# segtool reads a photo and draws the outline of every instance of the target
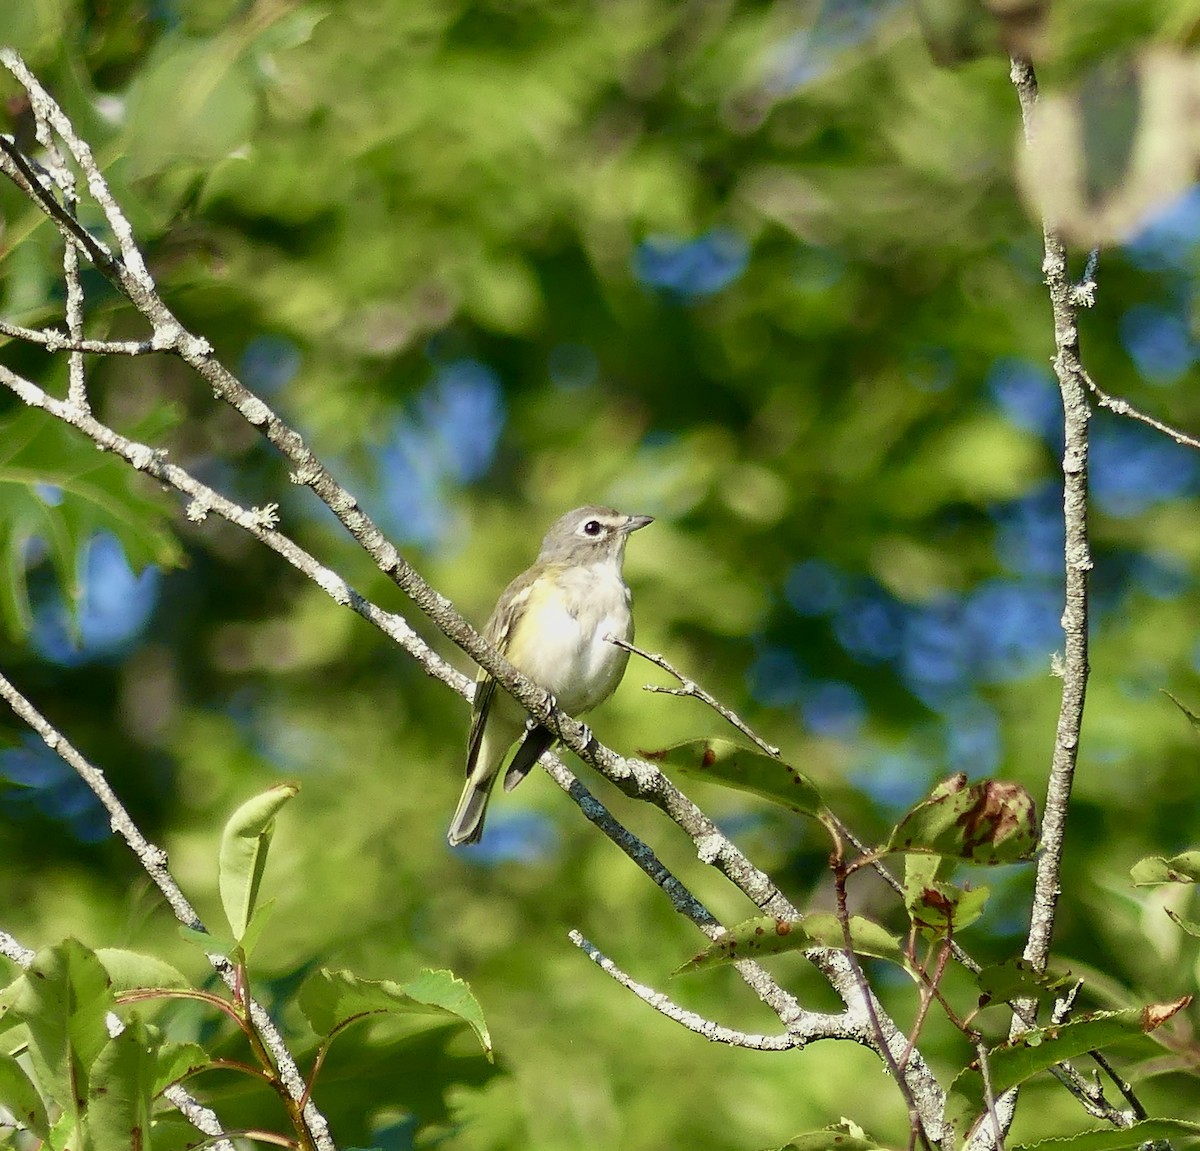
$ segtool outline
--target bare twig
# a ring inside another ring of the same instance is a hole
[[[908,1064],[914,1053],[914,1047],[905,1035],[897,1033],[900,1044],[899,1054],[893,1050],[892,1037],[884,1032],[881,1020],[881,1010],[870,988],[854,947],[847,900],[847,871],[842,855],[843,846],[839,843],[831,862],[835,891],[836,917],[842,931],[844,946],[844,954],[860,992],[866,1022],[875,1041],[875,1049],[880,1053],[905,1101],[908,1110],[910,1123],[910,1151],[918,1139],[927,1151],[931,1151],[931,1138],[925,1122],[922,1108],[905,1074]]]
[[[677,680],[680,686],[675,688],[652,684],[642,685],[645,691],[681,697],[691,697],[703,702],[754,743],[768,755],[778,759],[781,749],[768,743],[759,736],[738,716],[695,682],[685,677],[659,653],[652,653],[616,636],[608,635],[606,639],[611,643],[643,658],[666,672]]]
[[[1083,380],[1088,388],[1097,399],[1099,406],[1120,415],[1142,423],[1167,436],[1180,445],[1200,450],[1200,440],[1141,412],[1126,400],[1107,393],[1084,371]]]
[[[986,1112],[996,1136],[995,1143],[996,1151],[1004,1151],[1005,1127],[1001,1125],[997,1110],[997,1103],[992,1082],[989,1053],[985,1044],[981,1038],[976,1040],[975,1048],[982,1081]]]
[[[162,1095],[199,1131],[213,1141],[207,1144],[220,1151],[235,1151],[215,1112],[202,1104],[177,1082],[164,1089]],[[23,946],[10,934],[0,929],[0,952],[23,969],[29,969],[36,956],[36,952]],[[106,1021],[110,1037],[114,1037],[124,1031],[124,1024],[115,1014],[109,1013]]]
[[[1023,955],[1038,971],[1046,969],[1058,898],[1067,811],[1077,758],[1088,675],[1088,580],[1092,565],[1088,538],[1087,507],[1088,407],[1086,377],[1080,359],[1076,308],[1068,276],[1065,246],[1054,231],[1044,226],[1044,272],[1053,314],[1055,352],[1053,364],[1063,402],[1065,443],[1063,459],[1066,593],[1062,622],[1065,638],[1065,654],[1062,664],[1062,697],[1041,832],[1041,850],[1038,861],[1030,929]],[[1031,132],[1038,87],[1031,63],[1014,58],[1010,74],[1018,93],[1027,139]]]
[[[666,1017],[713,1042],[765,1051],[781,1051],[799,1048],[816,1039],[833,1037],[828,1032],[840,1029],[844,1038],[857,1038],[848,1011],[836,1017],[827,1017],[823,1034],[813,1034],[800,1029],[791,1029],[780,1035],[754,1034],[726,1027],[679,1006],[663,994],[634,980],[576,930],[571,930],[568,936],[593,962],[615,980]]]
[[[48,157],[50,175],[60,192],[63,211],[77,223],[79,198],[74,174],[60,152],[51,128],[35,107],[35,135]],[[66,291],[65,316],[69,337],[75,344],[83,338],[83,317],[84,295],[80,277],[79,248],[69,240],[63,244],[63,277]],[[79,350],[71,350],[68,356],[68,397],[75,405],[85,409],[89,408],[84,362]]]
[[[162,350],[150,339],[139,341],[112,341],[81,338],[77,339],[53,329],[36,329],[13,324],[0,319],[0,335],[42,346],[49,352],[75,351],[94,354],[136,356]]]
[[[1043,270],[1051,302],[1055,348],[1053,365],[1064,409],[1064,446],[1065,604],[1062,621],[1065,638],[1065,657],[1054,667],[1064,680],[1041,832],[1041,851],[1037,863],[1034,898],[1024,956],[1039,971],[1046,970],[1058,900],[1067,813],[1077,759],[1088,675],[1088,579],[1092,567],[1087,524],[1088,389],[1092,384],[1080,360],[1077,309],[1093,305],[1098,251],[1090,253],[1081,285],[1070,284],[1066,250],[1059,236],[1043,223]],[[970,1146],[1000,1148],[1012,1119],[1016,1101],[1015,1088],[997,1099],[989,1098],[988,1119],[973,1136]],[[1018,94],[1026,145],[1032,138],[1038,91],[1035,73],[1028,60],[1013,58],[1009,75]],[[1055,1073],[1090,1110],[1121,1126],[1122,1114],[1086,1083],[1074,1068],[1064,1063]],[[1016,1036],[1036,1023],[1036,1002],[1024,1001],[1015,1004],[1011,1033]]]

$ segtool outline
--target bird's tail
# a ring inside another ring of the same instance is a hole
[[[447,834],[448,843],[453,846],[477,842],[482,834],[487,805],[497,774],[493,772],[485,780],[474,776],[468,778]]]

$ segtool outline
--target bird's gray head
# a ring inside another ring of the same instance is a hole
[[[604,506],[591,505],[572,510],[559,518],[548,530],[543,540],[538,560],[579,565],[596,563],[611,559],[621,560],[629,533],[651,524],[652,517],[644,515],[629,515]]]

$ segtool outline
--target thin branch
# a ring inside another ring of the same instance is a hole
[[[175,1083],[164,1089],[161,1093],[197,1130],[211,1138],[205,1142],[219,1151],[234,1151],[234,1147],[215,1112],[202,1104],[179,1084]],[[10,934],[0,929],[0,952],[24,970],[31,966],[37,953],[23,946]],[[109,1035],[114,1038],[124,1030],[124,1024],[116,1015],[110,1012],[106,1019]]]
[[[847,899],[847,873],[842,855],[843,847],[839,841],[831,866],[835,885],[836,917],[843,934],[844,954],[850,966],[853,977],[860,990],[866,1021],[876,1041],[875,1047],[881,1055],[907,1106],[910,1123],[910,1149],[918,1138],[927,1150],[931,1147],[931,1138],[924,1121],[922,1109],[905,1074],[915,1049],[907,1037],[897,1034],[901,1042],[899,1054],[893,1050],[891,1037],[884,1033],[881,1021],[881,1008],[871,990],[854,948]]]
[[[1088,582],[1092,564],[1088,539],[1087,508],[1088,406],[1085,373],[1080,360],[1077,312],[1067,271],[1066,247],[1054,231],[1044,225],[1044,274],[1050,297],[1054,328],[1055,355],[1052,362],[1063,402],[1065,442],[1063,458],[1066,592],[1062,622],[1065,638],[1065,654],[1061,667],[1063,688],[1041,833],[1030,928],[1023,956],[1039,971],[1045,970],[1048,961],[1058,898],[1067,813],[1077,759],[1088,675]],[[1014,58],[1010,76],[1017,90],[1027,140],[1031,134],[1038,85],[1030,62]]]
[[[800,1030],[789,1030],[783,1034],[773,1036],[750,1033],[726,1027],[679,1006],[662,993],[634,980],[576,930],[571,930],[567,935],[593,962],[617,982],[669,1019],[713,1042],[765,1051],[781,1051],[801,1048],[814,1039],[837,1037],[829,1034],[808,1034]],[[857,1038],[849,1013],[845,1012],[839,1016],[826,1018],[838,1022],[845,1038]]]
[[[7,701],[13,712],[40,736],[49,748],[75,770],[108,812],[112,829],[123,838],[167,900],[180,923],[195,930],[206,932],[206,928],[167,868],[165,851],[146,840],[101,773],[0,673],[0,697]],[[304,1082],[294,1060],[274,1022],[259,1004],[251,1002],[251,1015],[260,1037],[272,1056],[278,1076],[290,1096],[297,1101],[304,1097]],[[326,1119],[309,1099],[304,1106],[304,1121],[319,1151],[336,1151]],[[236,986],[236,967],[224,956],[212,952],[208,957],[210,963],[231,990]]]
[[[1066,653],[1054,669],[1064,680],[1041,832],[1041,850],[1037,865],[1034,896],[1024,956],[1038,970],[1046,970],[1059,895],[1066,820],[1078,751],[1088,675],[1088,580],[1092,566],[1087,525],[1088,387],[1093,386],[1080,360],[1077,308],[1094,304],[1098,250],[1090,253],[1081,285],[1070,284],[1065,247],[1056,233],[1043,222],[1043,271],[1051,302],[1055,348],[1053,365],[1064,409],[1064,448],[1065,604],[1062,619]],[[1014,1114],[1017,1095],[1015,1087],[997,1099],[989,1098],[988,1119],[971,1137],[971,1148],[1001,1148]],[[1009,75],[1018,95],[1026,146],[1031,142],[1038,94],[1037,81],[1030,61],[1013,58]],[[1119,1125],[1121,1113],[1093,1092],[1074,1068],[1064,1064],[1056,1073],[1090,1111],[1092,1103],[1103,1109],[1106,1118]],[[1035,1023],[1036,1003],[1024,1001],[1015,1004],[1011,1032],[1015,1036]]]
[[[20,326],[0,319],[0,335],[42,346],[53,354],[65,351],[109,355],[136,356],[163,350],[151,339],[139,341],[111,341],[81,338],[75,339],[55,329],[37,329]]]
[[[45,152],[49,162],[48,173],[60,192],[63,211],[77,223],[79,198],[74,175],[58,147],[53,132],[36,105],[32,105],[35,112],[35,135]],[[65,318],[70,339],[76,343],[83,338],[83,319],[84,295],[80,275],[79,248],[68,238],[64,238],[63,261],[63,276],[65,287]],[[85,366],[82,355],[75,349],[68,354],[68,397],[73,404],[85,409],[89,408],[86,386]]]
[[[645,691],[681,697],[691,697],[703,702],[754,743],[769,756],[777,759],[781,753],[779,748],[766,742],[730,709],[693,681],[685,677],[659,653],[652,653],[614,635],[607,635],[607,641],[641,657],[663,670],[676,679],[680,686],[673,688],[652,684],[642,685]]]
[[[989,1054],[981,1037],[974,1043],[983,1085],[986,1113],[996,1134],[995,1151],[1004,1151],[1004,1135],[1006,1127],[1002,1126],[997,1111],[997,1103],[992,1082]]]
[[[1164,434],[1182,446],[1200,449],[1200,440],[1141,412],[1126,400],[1106,393],[1085,371],[1083,377],[1085,384],[1097,399],[1099,406],[1120,415],[1142,423]]]

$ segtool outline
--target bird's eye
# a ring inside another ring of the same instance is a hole
[[[583,527],[584,533],[589,536],[594,537],[598,536],[602,530],[602,526],[598,520],[589,520]]]

